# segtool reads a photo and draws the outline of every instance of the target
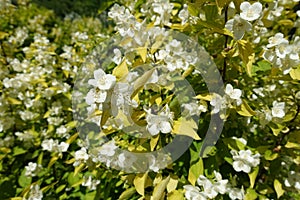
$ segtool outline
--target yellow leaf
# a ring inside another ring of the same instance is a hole
[[[165,194],[165,190],[169,181],[170,181],[170,176],[169,176],[163,180],[156,185],[154,189],[153,193],[151,197],[151,200],[159,200],[164,199]]]
[[[283,195],[285,191],[283,190],[282,185],[276,178],[274,181],[274,186],[277,196],[278,199]]]
[[[18,105],[22,104],[22,102],[16,99],[11,97],[8,97],[6,98],[9,102],[10,103],[14,105]]]
[[[173,191],[169,193],[168,192],[167,200],[184,200],[185,199],[183,193],[177,190],[175,190]]]
[[[178,177],[174,175],[175,176],[171,176],[169,183],[167,185],[167,189],[168,193],[172,192],[173,191],[177,188],[178,182]]]
[[[192,119],[188,120],[181,118],[179,120],[174,122],[173,127],[173,129],[172,133],[180,135],[185,135],[190,137],[196,140],[200,140],[201,139],[197,133],[198,126],[196,122]]]
[[[144,63],[146,62],[147,54],[147,47],[140,47],[136,49],[138,50],[137,51],[138,53],[141,57]]]
[[[143,87],[151,77],[155,70],[154,68],[146,72],[139,78],[135,81],[134,87],[134,91],[131,96],[132,99]]]
[[[210,94],[200,94],[196,96],[196,98],[202,100],[207,101],[211,101],[212,99],[212,95]]]
[[[291,78],[295,80],[300,80],[300,66],[299,66],[296,68],[291,70],[289,74],[290,74]]]
[[[150,141],[150,145],[151,151],[154,151],[154,149],[156,146],[159,140],[159,134],[153,137],[151,137]]]
[[[82,170],[85,166],[84,162],[83,164],[82,162],[80,165],[75,167],[74,172],[74,176],[76,176],[79,172],[83,171]]]
[[[55,156],[51,158],[48,165],[48,169],[49,168],[60,158],[57,156]]]
[[[136,190],[140,195],[144,196],[144,193],[145,185],[147,178],[148,174],[147,172],[144,174],[137,174],[135,177],[133,182]]]
[[[248,105],[246,101],[243,100],[243,102],[240,107],[238,107],[236,111],[238,111],[236,112],[242,116],[245,116],[250,117],[256,115],[256,112],[252,110],[252,108]]]
[[[122,193],[119,198],[119,200],[127,200],[131,198],[132,196],[136,191],[137,190],[133,187],[128,189],[123,192]]]
[[[80,133],[76,133],[69,138],[68,139],[66,142],[66,143],[70,144],[74,141],[75,141],[79,134]]]
[[[126,60],[123,60],[118,66],[114,68],[112,74],[119,80],[126,76],[128,73],[129,72],[128,69],[126,62]]]

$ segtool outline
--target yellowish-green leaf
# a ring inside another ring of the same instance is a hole
[[[131,198],[134,193],[135,195],[136,190],[133,186],[132,188],[130,188],[126,190],[120,195],[119,200],[127,200]]]
[[[251,173],[248,174],[250,181],[250,187],[253,188],[255,184],[255,181],[259,171],[259,167],[254,167],[256,168],[253,168]]]
[[[250,188],[248,188],[246,194],[244,198],[244,200],[256,200],[258,196],[255,190]]]
[[[289,73],[292,79],[296,80],[300,80],[300,66],[296,67],[298,68],[292,69],[291,69],[290,73]]]
[[[282,185],[279,180],[275,179],[274,182],[274,188],[276,192],[278,200],[282,195],[283,195],[285,191],[283,190]]]
[[[159,134],[153,137],[151,137],[150,141],[150,145],[151,151],[154,151],[154,149],[156,146],[158,142],[160,137],[159,138]]]
[[[0,40],[4,39],[5,37],[9,36],[9,34],[5,32],[0,31]]]
[[[256,112],[248,105],[246,101],[243,100],[243,102],[240,107],[238,107],[236,111],[238,111],[236,112],[242,116],[245,116],[250,117],[256,115]]]
[[[73,164],[76,160],[77,159],[73,158],[64,162],[67,164]]]
[[[166,188],[168,183],[170,180],[170,176],[168,176],[168,177],[164,179],[155,186],[154,189],[153,193],[151,197],[151,200],[159,200],[164,199],[165,193]]]
[[[48,118],[50,116],[51,112],[49,109],[44,115],[43,118]]]
[[[196,96],[196,98],[202,100],[207,101],[211,101],[212,99],[212,95],[210,94],[200,94]]]
[[[255,59],[255,54],[253,49],[250,43],[244,40],[239,40],[238,43],[239,54],[246,68],[247,75],[248,74],[251,78],[252,74],[252,65]]]
[[[173,191],[169,193],[168,192],[167,200],[184,200],[185,199],[183,193],[177,190],[175,190]]]
[[[85,166],[84,162],[83,164],[82,162],[80,165],[75,167],[74,172],[74,176],[75,176],[82,171]]]
[[[178,182],[178,177],[175,175],[174,175],[170,177],[170,180],[168,184],[167,185],[167,189],[168,193],[172,192],[173,191],[177,188]]]
[[[203,162],[202,158],[199,157],[198,161],[197,161],[193,164],[190,166],[188,177],[188,181],[193,185],[195,185],[196,182],[198,178],[201,174],[203,174],[204,169]]]
[[[298,143],[296,143],[288,141],[285,146],[286,148],[299,149],[300,149],[300,144]]]
[[[48,164],[48,168],[49,168],[60,158],[57,156],[55,156],[51,158]]]
[[[80,133],[76,133],[74,134],[69,138],[68,139],[66,142],[66,143],[71,144],[76,140],[79,134]]]
[[[136,49],[138,53],[141,57],[144,63],[146,62],[147,56],[147,47],[139,47]]]
[[[10,97],[6,97],[6,98],[9,102],[9,103],[14,105],[18,105],[22,104],[22,102],[14,98]]]
[[[151,77],[155,70],[154,68],[146,72],[139,78],[135,81],[134,87],[134,91],[131,96],[131,98],[135,96],[143,87]]]
[[[129,72],[128,69],[126,62],[126,60],[123,60],[118,66],[114,68],[112,74],[119,80],[126,76],[128,73]]]
[[[184,118],[180,118],[179,120],[174,122],[173,127],[172,133],[180,135],[185,135],[190,137],[196,140],[200,140],[201,139],[197,133],[198,126],[196,122],[192,119],[187,120]]]
[[[133,182],[136,190],[140,195],[144,196],[145,190],[145,184],[147,179],[148,173],[143,173],[145,174],[137,174],[135,177]]]

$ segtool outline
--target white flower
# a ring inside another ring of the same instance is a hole
[[[200,192],[200,188],[196,186],[189,185],[186,185],[182,187],[185,189],[185,196],[187,200],[206,200],[208,199],[204,192]]]
[[[248,21],[253,21],[259,18],[262,12],[262,4],[260,2],[256,2],[251,5],[249,2],[242,2],[240,6],[241,12],[240,14],[241,18],[242,18]]]
[[[87,187],[88,187],[89,190],[96,190],[97,186],[100,182],[100,180],[94,180],[93,181],[92,176],[88,176],[88,178],[84,177],[84,180],[81,185]]]
[[[69,144],[65,142],[61,142],[58,146],[58,152],[66,152],[68,150]]]
[[[281,33],[276,33],[276,34],[268,39],[269,45],[268,43],[267,48],[269,48],[279,45],[279,44],[289,42],[283,37],[285,36]]]
[[[88,85],[89,84],[100,89],[101,90],[108,90],[112,88],[116,81],[116,77],[110,74],[106,74],[102,69],[99,69],[94,71],[94,79],[91,79],[88,81]]]
[[[52,140],[54,139],[50,139],[48,140],[44,140],[41,145],[44,151],[45,150],[50,151],[50,152],[53,151],[54,147],[55,146],[57,145],[57,141]]]
[[[291,47],[287,41],[280,43],[277,47],[276,45],[275,52],[278,57],[283,59],[284,58],[289,54],[292,52],[292,48]]]
[[[231,154],[233,155],[233,160],[234,160],[233,164],[233,168],[238,172],[242,171],[246,173],[248,173],[250,172],[252,167],[257,167],[255,166],[259,165],[260,161],[259,156],[260,158],[260,154],[258,154],[252,155],[252,152],[249,150],[241,150],[238,152],[234,150],[231,150]]]
[[[74,157],[75,157],[75,161],[73,165],[73,166],[77,166],[83,161],[87,161],[89,159],[89,155],[88,155],[86,150],[83,146],[80,150],[76,151]]]
[[[245,33],[246,32],[250,31],[252,28],[252,24],[247,21],[243,19],[238,15],[235,15],[233,19],[228,20],[226,24],[225,23],[225,28],[226,28],[231,31],[232,31],[235,39],[238,40],[242,39]]]
[[[215,177],[215,181],[213,185],[214,189],[219,193],[221,194],[225,194],[227,191],[227,186],[228,180],[226,179],[222,180],[222,176],[219,172],[215,171],[214,170]]]
[[[296,13],[298,16],[299,18],[300,16],[300,11],[299,9]]]
[[[159,132],[166,133],[170,133],[172,129],[170,121],[171,123],[172,119],[172,115],[173,115],[168,106],[168,104],[163,111],[159,112],[156,116],[156,114],[152,114],[150,109],[145,111],[147,112],[146,115],[147,127],[146,127],[150,134],[154,136],[155,135],[159,134]]]
[[[212,111],[213,114],[220,112],[221,109],[226,107],[225,101],[220,95],[216,94],[214,94],[211,101],[210,100],[210,105],[212,105],[214,107]]]
[[[243,189],[235,188],[230,188],[229,191],[229,197],[233,200],[237,199],[239,200],[243,200],[244,198],[244,191]]]
[[[211,199],[215,198],[218,194],[218,192],[216,188],[214,187],[212,182],[204,176],[202,175],[201,174],[197,180],[198,185],[203,187],[204,191],[204,193],[207,197]]]
[[[185,3],[183,6],[183,9],[179,12],[178,16],[181,20],[181,24],[183,25],[187,23],[185,22],[187,22],[189,17],[188,7]]]
[[[30,176],[32,177],[36,176],[39,171],[41,167],[41,165],[36,164],[38,163],[29,162],[27,166],[25,166],[25,174],[26,176]]]
[[[118,65],[121,63],[122,59],[122,54],[120,50],[116,48],[116,49],[113,50],[115,56],[112,58],[112,61]]]
[[[43,194],[41,190],[40,189],[39,185],[31,185],[30,188],[29,196],[27,200],[42,200],[43,196]]]
[[[242,94],[242,91],[239,89],[233,89],[233,86],[231,84],[227,84],[225,89],[225,93],[232,99],[237,100],[239,100]]]
[[[295,187],[295,189],[300,190],[300,177],[299,173],[297,173],[294,171],[290,171],[288,175],[288,177],[289,178],[285,179],[284,183],[286,187]]]
[[[100,152],[99,153],[99,154],[111,157],[112,156],[115,154],[116,149],[118,149],[118,147],[116,146],[114,141],[112,141],[105,143],[101,148]]]
[[[87,96],[85,98],[87,104],[90,105],[94,104],[95,103],[101,103],[105,102],[107,96],[107,92],[102,90],[98,90],[94,88],[92,88],[87,94]]]
[[[279,102],[275,101],[274,100],[272,109],[271,113],[272,111],[272,116],[274,117],[283,118],[285,115],[285,110],[284,112],[285,106],[285,102]]]

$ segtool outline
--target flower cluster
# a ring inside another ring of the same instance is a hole
[[[236,200],[234,199],[238,199],[240,200],[244,199],[244,191],[242,187],[242,189],[236,188],[231,187],[227,179],[222,179],[222,175],[218,172],[214,171],[214,176],[216,177],[212,180],[211,180],[202,175],[198,176],[197,182],[198,186],[186,185],[184,186],[186,199],[191,200],[202,199],[200,200],[211,199],[215,199],[219,194],[224,195],[227,193],[231,199]]]

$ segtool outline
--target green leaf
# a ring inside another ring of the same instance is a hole
[[[274,188],[276,192],[278,200],[282,195],[283,195],[285,191],[283,190],[282,185],[279,180],[275,179],[274,182]]]
[[[189,171],[188,177],[188,181],[193,185],[195,185],[196,182],[199,176],[203,174],[204,168],[203,162],[202,158],[199,157],[197,161],[195,163],[191,164]]]
[[[248,188],[246,192],[246,194],[244,198],[244,200],[256,200],[258,196],[255,190],[250,188]]]
[[[227,145],[229,149],[238,150],[244,150],[246,145],[241,142],[240,140],[231,138],[225,138],[221,140],[225,143],[223,144],[226,144]]]
[[[28,176],[25,176],[25,170],[26,172],[25,168],[21,174],[21,176],[19,176],[18,181],[19,185],[23,188],[24,188],[30,185],[32,181],[32,177]]]
[[[13,150],[13,156],[15,156],[23,154],[27,152],[25,149],[18,147],[14,147]]]
[[[253,168],[251,173],[248,174],[250,181],[250,187],[253,188],[255,184],[255,181],[259,171],[259,167],[254,167],[256,168]]]

